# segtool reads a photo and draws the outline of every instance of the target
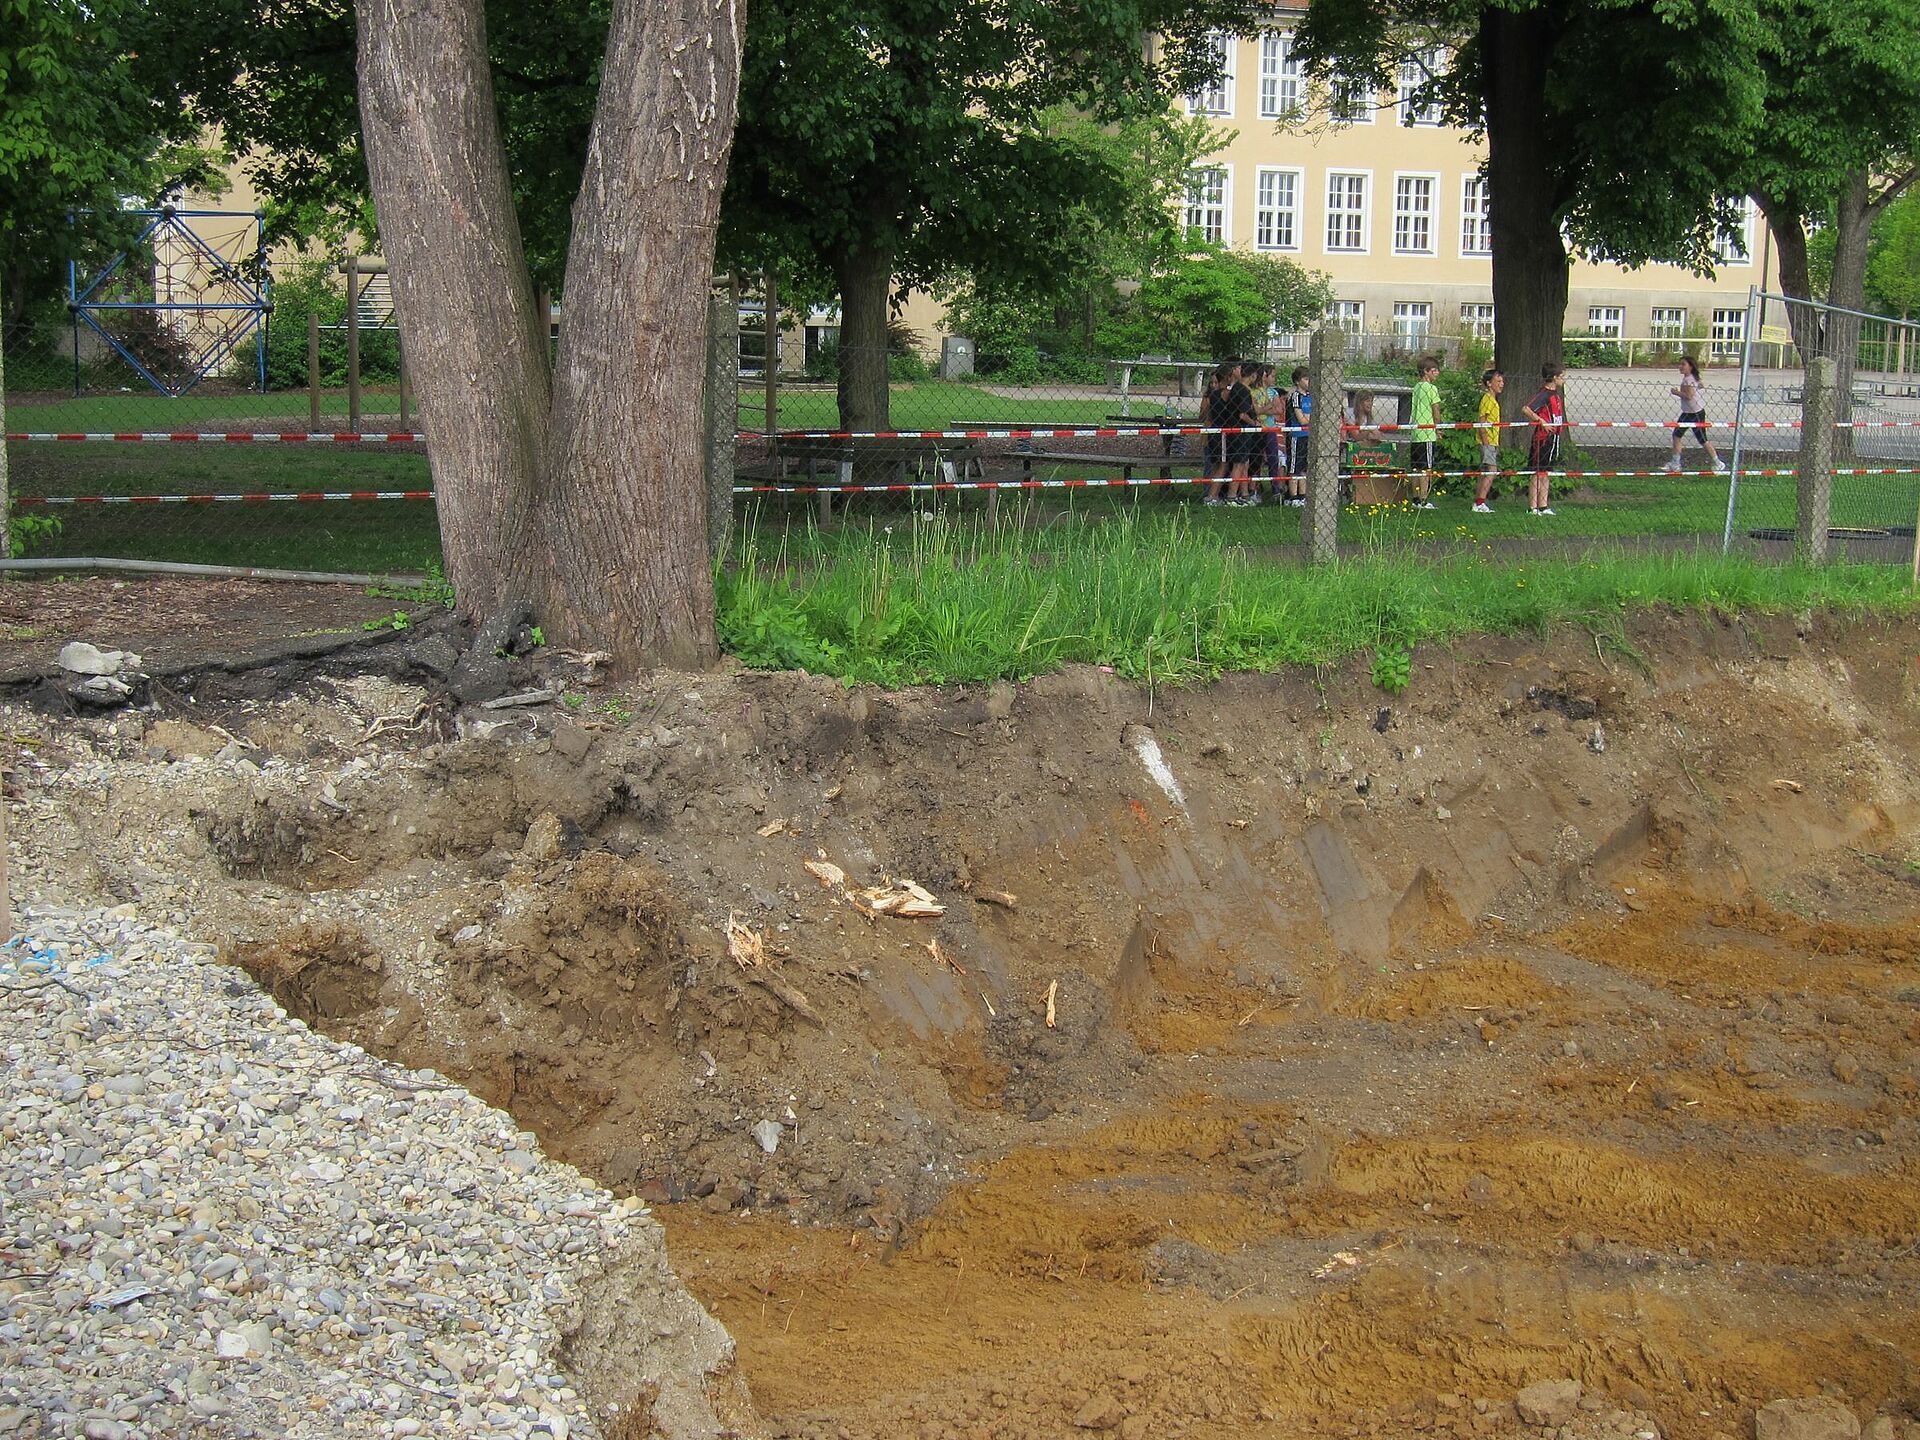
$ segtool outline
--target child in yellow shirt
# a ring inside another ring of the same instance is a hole
[[[1500,396],[1504,389],[1504,374],[1497,369],[1489,368],[1482,375],[1482,393],[1478,404],[1476,433],[1480,449],[1481,473],[1473,507],[1475,513],[1491,514],[1490,495],[1497,473],[1501,415]]]

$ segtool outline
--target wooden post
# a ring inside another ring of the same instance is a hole
[[[310,431],[318,432],[322,431],[322,409],[320,363],[320,324],[318,312],[310,309],[307,316],[307,361],[310,409]]]
[[[1309,422],[1308,451],[1307,503],[1304,529],[1310,561],[1317,564],[1330,563],[1337,559],[1337,528],[1340,505],[1340,471],[1344,447],[1344,377],[1347,336],[1339,328],[1322,328],[1314,332],[1310,340],[1309,367],[1314,402]]]
[[[347,347],[349,431],[358,433],[361,427],[361,391],[359,313],[359,256],[353,255],[348,258],[345,265],[347,280]]]
[[[1808,564],[1823,564],[1828,557],[1837,413],[1837,365],[1831,357],[1819,356],[1807,363],[1803,390],[1801,447],[1797,483],[1796,558]]]

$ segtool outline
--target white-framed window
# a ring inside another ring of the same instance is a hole
[[[1222,117],[1231,117],[1233,113],[1235,43],[1233,37],[1216,32],[1208,35],[1205,42],[1212,54],[1219,73],[1214,81],[1193,92],[1188,98],[1189,114]]]
[[[1365,322],[1365,302],[1354,300],[1336,300],[1328,313],[1328,321],[1351,336],[1358,336],[1363,333]]]
[[[1188,172],[1188,189],[1185,219],[1186,229],[1211,243],[1227,244],[1230,234],[1231,179],[1230,167],[1222,165],[1196,168]]]
[[[1394,194],[1393,253],[1407,255],[1435,255],[1435,207],[1438,176],[1430,174],[1396,174]]]
[[[1266,358],[1271,362],[1276,362],[1282,358],[1296,354],[1299,349],[1298,335],[1294,331],[1282,328],[1280,322],[1271,322],[1268,328]]]
[[[1304,98],[1304,75],[1302,63],[1292,54],[1292,31],[1266,31],[1260,36],[1259,111],[1262,118],[1291,119],[1302,112]]]
[[[1461,194],[1460,254],[1464,257],[1487,256],[1492,252],[1489,191],[1485,177],[1475,174],[1464,177]]]
[[[1333,121],[1342,125],[1371,124],[1374,118],[1375,100],[1371,81],[1365,78],[1335,74],[1329,82],[1329,111]]]
[[[1751,263],[1751,246],[1754,208],[1751,199],[1743,197],[1739,206],[1738,217],[1733,227],[1718,229],[1715,241],[1715,258],[1720,263],[1730,265],[1746,265]]]
[[[1463,333],[1478,339],[1490,341],[1494,336],[1494,305],[1488,302],[1463,302],[1460,307],[1461,328]]]
[[[1325,247],[1328,252],[1367,253],[1368,235],[1370,172],[1330,171],[1327,178],[1327,197]]]
[[[1255,247],[1264,250],[1297,251],[1300,247],[1300,205],[1303,174],[1299,169],[1260,167],[1256,172]]]
[[[1590,335],[1618,338],[1624,334],[1624,308],[1617,306],[1589,306],[1587,329]]]
[[[1441,122],[1439,106],[1430,99],[1423,103],[1419,98],[1419,92],[1440,70],[1444,53],[1437,47],[1406,56],[1399,64],[1397,71],[1397,102],[1400,124],[1438,126]]]
[[[1431,302],[1394,302],[1393,308],[1392,331],[1395,337],[1411,345],[1418,345],[1424,342],[1431,329],[1432,307]]]
[[[1710,353],[1717,358],[1738,354],[1745,338],[1747,312],[1745,308],[1715,308],[1712,313],[1710,332]]]
[[[1650,314],[1650,336],[1657,340],[1681,340],[1684,336],[1688,313],[1686,307],[1652,307]]]

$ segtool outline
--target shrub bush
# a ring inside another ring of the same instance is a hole
[[[323,387],[336,388],[348,384],[348,338],[344,327],[347,309],[344,287],[338,284],[330,262],[323,259],[306,259],[294,263],[274,284],[267,348],[267,381],[269,389],[299,389],[308,382],[307,334],[309,313],[318,314],[322,328],[320,339],[320,381]],[[360,335],[361,377],[363,382],[395,381],[399,372],[399,345],[397,331],[363,329]],[[251,381],[256,373],[250,345],[237,355],[230,373],[237,381]]]

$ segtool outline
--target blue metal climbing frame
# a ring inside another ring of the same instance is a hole
[[[80,392],[80,328],[87,327],[157,392],[178,398],[225,365],[250,336],[254,341],[257,388],[266,389],[266,342],[271,290],[262,241],[261,213],[164,207],[123,212],[123,218],[143,225],[136,240],[85,281],[76,261],[69,260],[69,307],[74,329],[75,391]],[[87,212],[69,214],[70,227]]]

